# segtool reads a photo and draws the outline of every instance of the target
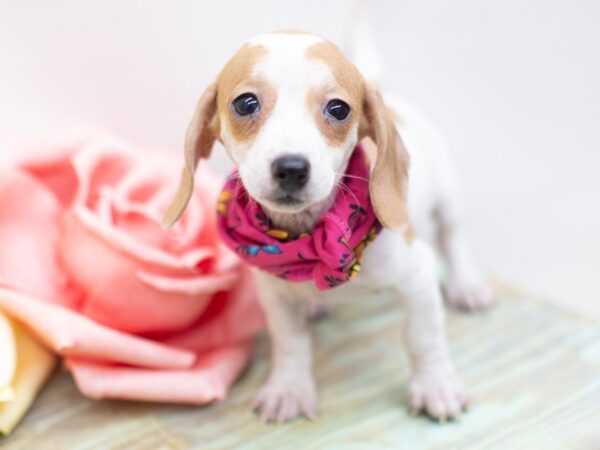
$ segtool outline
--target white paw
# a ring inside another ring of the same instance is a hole
[[[447,419],[457,417],[466,407],[467,403],[467,399],[464,387],[458,376],[452,368],[446,370],[428,371],[424,371],[414,374],[411,379],[409,387],[410,394],[411,412],[415,415],[423,411],[431,417],[443,422]]]
[[[324,303],[311,302],[307,302],[305,309],[305,314],[307,319],[311,321],[318,321],[326,318],[330,316],[334,311],[333,305]]]
[[[471,310],[476,310],[485,309],[493,306],[496,300],[492,289],[482,280],[477,278],[467,279],[454,279],[450,278],[445,285],[445,292],[446,298],[449,304],[460,309]]]
[[[261,419],[266,422],[275,422],[282,423],[296,418],[302,415],[311,420],[317,419],[317,394],[314,380],[310,374],[299,375],[288,372],[288,374],[272,375],[269,380],[260,390],[254,400],[252,406],[260,415]]]

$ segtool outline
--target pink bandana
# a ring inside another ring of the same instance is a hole
[[[370,173],[367,160],[362,146],[358,145],[355,149],[348,166],[343,182],[348,189],[338,190],[334,204],[317,222],[311,234],[292,236],[288,231],[270,228],[269,219],[259,204],[249,198],[239,179],[228,180],[219,198],[218,211],[218,228],[223,241],[247,262],[275,275],[290,281],[305,281],[312,278],[319,290],[331,289],[351,279],[359,272],[363,249],[379,234],[381,226],[376,217],[369,197],[368,182]]]

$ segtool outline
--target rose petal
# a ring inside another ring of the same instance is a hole
[[[91,221],[84,226],[79,217],[67,212],[63,218],[62,239],[59,243],[59,254],[62,265],[74,282],[85,294],[82,304],[81,312],[98,322],[127,332],[144,333],[155,331],[176,331],[186,328],[192,324],[202,312],[210,299],[211,291],[207,291],[201,294],[183,291],[176,295],[171,291],[162,291],[139,279],[138,274],[142,271],[162,278],[195,279],[202,275],[200,269],[193,267],[182,267],[180,260],[173,256],[166,255],[176,263],[170,266],[161,266],[138,260],[116,242],[99,237],[93,230],[99,230],[100,224],[85,211],[82,215]],[[211,252],[211,249],[197,249],[196,255]],[[150,254],[154,249],[144,247]]]
[[[16,142],[6,142],[0,143],[0,163],[5,164],[13,170],[20,170],[30,175],[52,192],[62,205],[67,205],[73,199],[77,186],[77,181],[74,169],[71,164],[71,159],[74,154],[95,136],[99,132],[90,130],[88,132],[62,133],[60,138],[47,137],[42,141],[34,139],[26,143],[22,141]]]
[[[188,368],[196,361],[194,353],[110,329],[100,325],[87,318],[65,308],[41,301],[26,295],[0,288],[0,307],[8,314],[24,323],[51,348],[62,355],[71,355],[118,362],[148,367],[169,368]]]
[[[227,346],[248,340],[264,328],[264,318],[261,310],[257,303],[253,279],[248,269],[244,269],[233,291],[229,292],[226,298],[221,298],[224,307],[211,317],[202,316],[198,322],[186,332],[167,338],[164,342],[175,346],[192,350],[198,352],[203,352],[224,346]],[[216,305],[212,305],[208,307],[215,309]],[[215,298],[214,303],[219,300]]]
[[[68,358],[67,365],[73,374],[79,390],[85,395],[92,398],[110,398],[160,402],[202,404],[223,399],[228,389],[248,362],[252,349],[252,343],[249,341],[236,346],[221,349],[198,357],[196,364],[190,370],[152,370],[110,365],[84,361],[74,358]]]
[[[177,188],[180,171],[179,162],[166,152],[140,152],[124,142],[113,139],[102,139],[88,146],[76,155],[73,164],[76,169],[80,186],[77,198],[80,205],[95,211],[98,200],[97,193],[109,186],[114,192],[113,207],[117,208],[115,228],[127,228],[120,213],[137,212],[148,219],[148,225],[152,228],[159,226],[163,212]],[[205,169],[199,169],[198,174],[198,188],[195,193],[195,201],[191,203],[175,232],[154,232],[142,236],[139,232],[129,233],[131,237],[162,248],[173,250],[205,244],[214,241],[214,225],[208,226],[207,218],[213,219],[216,199],[216,191],[220,183],[217,178]],[[158,238],[162,243],[153,242]],[[126,165],[128,170],[122,170]],[[168,245],[171,240],[174,245]]]
[[[184,279],[169,277],[163,277],[142,271],[139,271],[136,276],[146,285],[164,293],[182,294],[195,296],[196,295],[211,295],[219,291],[228,290],[238,281],[238,274],[234,272],[216,275],[203,275],[191,278],[184,278]]]
[[[231,270],[236,267],[242,265],[239,256],[232,251],[232,250],[219,240],[217,244],[217,252],[215,258],[217,262],[214,268],[215,272],[226,272]]]
[[[154,201],[154,197],[159,195],[169,184],[164,172],[169,169],[167,164],[154,156],[153,160],[146,159],[123,177],[115,187],[110,199],[113,210],[114,227],[147,246],[164,249],[168,248],[173,234],[165,231],[160,224],[162,211]],[[195,229],[196,236],[204,228],[201,219]],[[190,211],[199,209],[194,207]]]
[[[211,249],[206,247],[196,248],[181,256],[176,256],[165,252],[160,249],[150,247],[138,242],[130,236],[111,226],[101,223],[89,210],[76,206],[71,213],[67,213],[63,221],[65,228],[63,232],[65,238],[69,238],[68,232],[86,233],[85,239],[100,240],[106,245],[111,247],[116,251],[122,252],[142,263],[155,266],[160,270],[177,270],[186,269],[193,272],[203,260],[211,257],[215,252]]]
[[[78,181],[75,202],[93,209],[97,199],[94,195],[98,193],[91,187],[98,186],[113,186],[133,167],[133,149],[123,142],[113,138],[108,137],[93,142],[86,146],[74,155],[72,162]]]
[[[69,290],[68,281],[57,264],[55,247],[59,236],[59,216],[61,208],[57,199],[50,190],[38,181],[25,173],[17,171],[0,170],[0,286],[8,286],[51,301],[71,306],[77,302],[77,294]]]

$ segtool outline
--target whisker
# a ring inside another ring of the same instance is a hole
[[[358,204],[360,203],[357,198],[353,191],[342,181],[340,179],[337,183],[336,181],[336,186],[342,189],[343,191],[344,192],[349,193],[353,198],[357,205]]]
[[[346,177],[356,179],[367,182],[369,182],[369,179],[364,177],[357,176],[348,174],[337,173],[335,174],[343,178]]]
[[[340,192],[345,202],[348,203],[346,197],[347,191],[344,186],[342,186],[336,183],[336,188],[339,188],[339,192]]]
[[[237,172],[232,174],[231,174],[225,178],[224,183],[227,183],[236,179],[238,179],[239,180],[241,176],[240,176],[239,172]]]

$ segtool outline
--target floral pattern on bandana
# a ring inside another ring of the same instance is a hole
[[[285,230],[273,229],[267,216],[259,204],[251,199],[236,176],[230,177],[219,197],[218,206],[218,230],[223,241],[245,261],[269,273],[290,281],[302,281],[313,280],[319,290],[331,289],[352,279],[360,272],[363,251],[376,237],[382,228],[374,213],[369,194],[369,167],[364,149],[358,144],[349,162],[343,182],[348,189],[338,190],[334,204],[318,221],[311,233],[294,236]]]

